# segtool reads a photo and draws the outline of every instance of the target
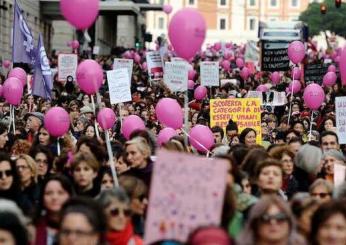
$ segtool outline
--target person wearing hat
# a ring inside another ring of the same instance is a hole
[[[32,113],[27,113],[24,118],[26,122],[26,126],[25,129],[27,133],[27,135],[26,139],[30,142],[32,143],[40,127],[43,123],[44,119],[44,115],[42,113],[38,112],[30,112]]]
[[[92,121],[93,115],[94,112],[90,106],[83,106],[80,110],[80,114],[85,116],[89,121]]]

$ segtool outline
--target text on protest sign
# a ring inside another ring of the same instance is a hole
[[[316,63],[314,64],[308,64],[304,65],[304,80],[306,84],[309,84],[313,82],[322,85],[324,75],[328,72],[328,68],[331,64],[332,63]],[[339,72],[337,63],[332,65],[335,65],[336,67],[336,74],[338,75]]]
[[[61,81],[66,81],[68,77],[72,77],[75,82],[76,80],[76,72],[78,64],[78,58],[76,54],[59,54],[58,57],[58,80]]]
[[[259,98],[239,98],[235,99],[215,99],[210,101],[210,127],[219,126],[225,130],[227,123],[231,119],[238,124],[239,133],[246,128],[251,128],[255,130],[257,135],[256,140],[257,144],[262,144],[261,133],[261,102]]]
[[[109,90],[110,100],[111,104],[115,104],[123,102],[127,102],[132,100],[130,86],[131,86],[127,68],[119,68],[121,69],[116,69],[111,71],[107,71],[107,77]]]
[[[149,79],[152,80],[154,80],[163,78],[163,66],[161,57],[159,51],[154,51],[150,52],[147,52],[146,54],[146,58],[148,70]]]
[[[145,244],[150,244],[159,240],[177,240],[185,243],[190,233],[198,227],[209,225],[219,225],[222,211],[228,165],[226,161],[219,159],[213,159],[203,158],[187,154],[170,152],[161,150],[158,154],[154,167],[150,193],[145,233]]]
[[[213,62],[207,61],[205,62],[201,62],[200,68],[201,78],[201,85],[204,86],[219,86],[219,63],[217,62]]]
[[[131,59],[125,59],[115,58],[114,61],[113,65],[113,69],[126,68],[128,71],[129,76],[130,80],[132,79],[133,65],[133,60]]]
[[[182,92],[187,90],[188,76],[188,70],[187,65],[183,62],[166,62],[165,64],[164,81],[168,88],[173,92]]]
[[[285,71],[289,70],[288,44],[287,42],[283,42],[263,41],[262,45],[261,60],[261,67],[262,71]]]
[[[337,133],[340,145],[341,144],[346,144],[346,97],[337,97],[335,98],[336,118],[336,123]]]

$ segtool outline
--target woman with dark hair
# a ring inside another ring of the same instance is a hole
[[[53,175],[44,181],[40,197],[40,201],[38,211],[37,219],[35,223],[36,229],[36,234],[35,238],[36,240],[34,244],[39,245],[50,245],[54,244],[55,237],[58,231],[59,223],[59,215],[63,205],[68,199],[74,195],[74,190],[72,184],[66,176],[60,175]]]
[[[346,211],[345,202],[340,200],[341,201],[332,201],[322,204],[316,211],[312,217],[311,224],[310,240],[312,245],[331,245],[329,244],[338,245],[345,245],[346,241]]]
[[[106,218],[104,214],[101,206],[94,200],[90,198],[84,198],[80,197],[78,198],[72,198],[64,204],[62,209],[60,223],[59,221],[60,227],[58,235],[58,245],[75,245],[79,244],[88,245],[100,245],[105,244],[106,222]]]
[[[76,150],[77,152],[86,153],[84,152],[92,153],[97,160],[101,163],[101,166],[105,164],[107,159],[107,155],[105,149],[96,138],[91,138],[84,136],[82,136],[77,142],[76,146]]]
[[[255,130],[251,128],[246,128],[240,133],[239,138],[240,143],[245,144],[247,146],[251,146],[256,145],[256,138],[257,134]]]
[[[331,131],[335,130],[336,124],[335,118],[333,117],[327,117],[322,121],[319,131],[321,134],[324,131]]]
[[[305,245],[306,243],[302,237],[296,232],[294,218],[288,205],[280,198],[274,195],[271,195],[259,200],[253,207],[251,210],[245,227],[237,240],[238,245],[272,244],[299,245]]]
[[[19,177],[17,173],[15,163],[11,160],[9,155],[7,153],[1,152],[0,153],[0,198],[7,199],[15,202],[22,210],[26,210],[30,208],[30,204],[28,200],[21,194],[20,187]]]
[[[95,126],[91,124],[88,124],[85,128],[84,133],[83,131],[83,135],[89,138],[96,138],[96,133]]]
[[[245,171],[249,176],[250,182],[251,184],[255,184],[256,175],[255,171],[258,164],[262,161],[269,157],[269,154],[262,148],[254,148],[249,151],[244,158],[240,166],[241,170]]]
[[[38,182],[40,183],[48,176],[49,176],[52,166],[53,162],[53,156],[49,148],[45,146],[39,145],[35,146],[37,147],[32,148],[30,152],[30,156],[34,159],[37,165]]]
[[[4,151],[5,150],[5,146],[9,139],[8,136],[8,127],[2,123],[0,123],[0,151]]]

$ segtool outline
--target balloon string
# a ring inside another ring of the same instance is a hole
[[[123,120],[121,112],[122,110],[122,106],[120,102],[118,105],[119,116],[120,124],[120,132],[122,128],[122,120]]]
[[[184,128],[185,132],[188,132],[189,130],[188,112],[188,90],[186,90],[184,94]],[[188,143],[188,137],[189,136],[185,135],[185,144],[187,147]]]
[[[91,98],[93,110],[95,116],[96,118],[96,109],[93,95],[91,95]],[[100,136],[97,123],[97,120],[95,120],[95,132],[98,139]]]
[[[57,155],[60,156],[61,152],[60,146],[59,137],[57,139]]]
[[[291,95],[289,109],[288,121],[288,125],[290,124],[290,120],[291,116],[292,108],[293,92],[294,84],[294,70],[292,73],[292,84]]]
[[[12,105],[10,105],[10,119],[8,127],[8,132],[10,132],[12,123]]]
[[[210,151],[203,145],[198,141],[192,137],[183,129],[181,129],[182,131],[187,137],[192,139],[193,140],[201,147],[205,150],[207,151],[207,157],[209,157],[210,153]]]
[[[16,107],[12,106],[12,112],[13,110],[12,114],[13,120],[12,119],[13,125],[13,133],[15,136],[15,129],[16,131],[15,124],[15,108]]]
[[[105,130],[106,143],[107,149],[109,160],[110,165],[113,178],[115,188],[116,187],[120,186],[119,185],[116,172],[115,166],[113,158],[113,153],[111,147],[110,141],[109,132],[108,130]]]
[[[313,114],[314,111],[311,111],[310,127],[309,132],[309,141],[311,141],[311,140],[312,134],[311,136],[312,130],[312,124],[314,119]]]

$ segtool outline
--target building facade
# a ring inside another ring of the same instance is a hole
[[[147,26],[147,31],[152,33],[154,39],[163,34],[167,35],[167,27],[169,20],[174,14],[174,12],[184,7],[190,7],[195,8],[200,11],[205,18],[208,28],[207,36],[205,44],[212,43],[219,41],[232,41],[238,43],[246,42],[248,40],[256,40],[257,38],[259,21],[291,21],[298,20],[300,13],[304,11],[313,0],[151,0],[151,3],[164,4],[171,4],[173,8],[173,12],[169,16],[162,12],[148,12],[146,20]]]

